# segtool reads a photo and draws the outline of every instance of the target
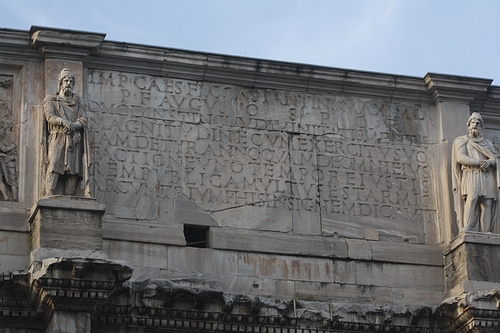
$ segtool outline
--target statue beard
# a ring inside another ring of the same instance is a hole
[[[476,127],[473,127],[469,129],[469,132],[470,136],[475,137],[473,138],[477,138],[479,137],[481,133],[481,129]]]
[[[63,89],[63,93],[65,97],[70,97],[72,94],[72,88],[70,87],[64,87]]]

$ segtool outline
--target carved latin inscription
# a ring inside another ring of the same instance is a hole
[[[434,212],[431,183],[432,174],[429,164],[435,156],[428,144],[428,131],[432,123],[426,106],[316,94],[246,88],[125,73],[94,71],[89,76],[90,109],[96,124],[96,153],[94,174],[99,198],[115,216],[142,219],[173,220],[173,202],[180,193],[188,197],[202,209],[226,224],[236,216],[254,221],[241,227],[287,230],[292,228],[291,220],[309,213],[307,223],[317,223],[321,217],[338,221],[354,222],[376,227],[395,228],[406,221],[414,223],[432,219]]]

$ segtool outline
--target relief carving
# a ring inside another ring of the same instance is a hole
[[[0,200],[7,201],[17,201],[18,195],[17,168],[17,147],[9,135],[12,129],[12,122],[8,120],[0,120]]]
[[[75,79],[70,69],[66,68],[60,72],[58,83],[58,93],[44,97],[44,112],[46,123],[46,146],[45,195],[61,194],[68,195],[78,195],[78,185],[85,178],[88,161],[86,157],[87,149],[85,134],[85,128],[87,124],[86,107],[82,99],[73,94]]]
[[[483,137],[484,123],[480,113],[474,112],[469,119],[467,123],[469,134],[459,137],[454,141],[452,155],[453,190],[455,202],[455,210],[457,214],[458,224],[461,230],[487,232],[496,232],[498,209],[498,197],[500,174],[496,150],[492,142]]]
[[[16,135],[13,131],[12,115],[7,104],[4,100],[0,99],[0,201],[17,201],[18,197],[17,152]],[[6,88],[10,85],[11,80],[2,80],[0,86]]]

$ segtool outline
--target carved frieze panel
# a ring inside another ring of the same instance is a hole
[[[13,77],[9,75],[0,75],[0,201],[18,201],[18,153],[19,131],[17,121],[13,111]]]
[[[93,171],[98,199],[106,205],[107,213],[116,217],[143,220],[175,221],[175,202],[179,195],[187,197],[222,226],[316,234],[326,233],[336,222],[385,230],[397,230],[415,241],[423,241],[422,223],[435,221],[432,165],[435,153],[428,139],[434,124],[431,106],[338,96],[240,87],[127,73],[94,70],[89,72],[88,85],[89,108],[95,123],[95,166]]]

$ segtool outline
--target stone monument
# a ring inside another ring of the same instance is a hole
[[[104,40],[105,34],[34,26],[28,31],[0,29],[0,332],[17,333],[241,332],[262,333],[354,333],[365,332],[486,333],[500,332],[500,265],[500,236],[496,219],[498,165],[491,142],[500,144],[500,86],[491,86],[492,80],[431,73],[422,78],[212,54]],[[464,136],[463,124],[468,123],[471,132]],[[456,175],[453,188],[451,178],[452,169]]]
[[[467,231],[496,232],[497,228],[497,208],[500,174],[498,166],[498,161],[493,143],[483,137],[484,122],[480,114],[475,112],[470,117],[467,123],[469,134],[459,137],[454,141],[452,158],[453,170],[453,191],[455,199],[455,211],[462,230]]]
[[[44,112],[48,133],[47,140],[46,171],[45,178],[46,190],[46,195],[64,194],[65,195],[75,195],[77,192],[77,186],[84,175],[87,162],[85,156],[86,149],[84,129],[87,124],[86,107],[81,98],[73,94],[73,90],[75,83],[75,79],[70,69],[66,68],[61,71],[58,81],[58,86],[59,90],[57,94],[47,96],[44,100]]]

